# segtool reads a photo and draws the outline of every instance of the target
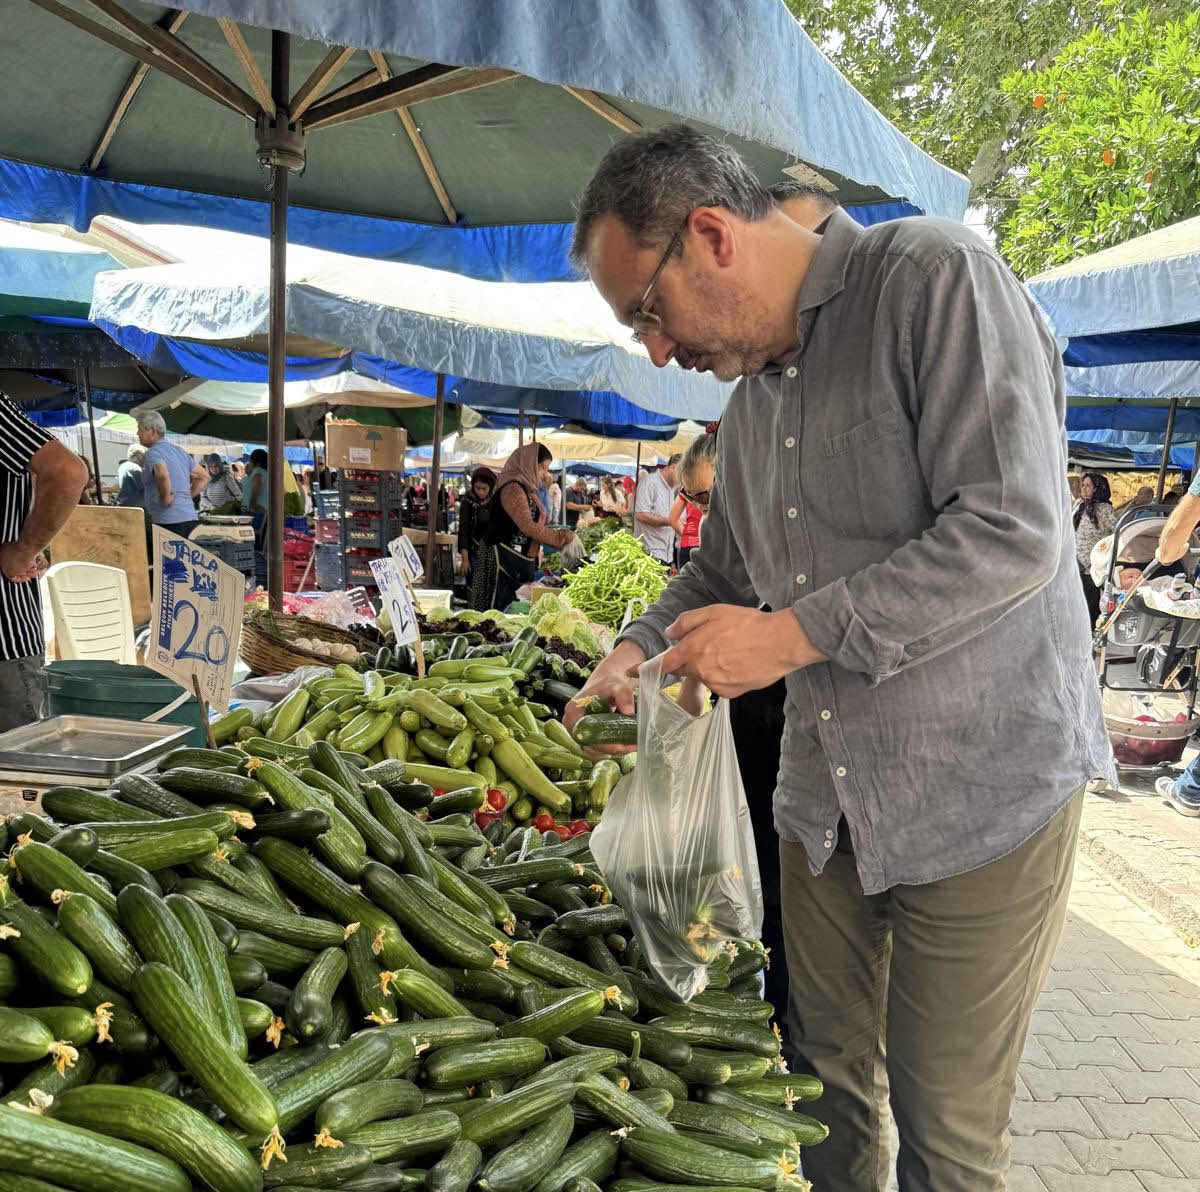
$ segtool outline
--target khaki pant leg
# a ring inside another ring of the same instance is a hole
[[[803,845],[780,841],[782,911],[790,990],[789,1023],[792,1045],[803,1060],[796,1069],[818,1075],[825,1085],[824,1096],[807,1109],[830,1128],[831,1134],[821,1145],[803,1152],[803,1171],[817,1192],[884,1192],[889,1166],[881,1124],[887,1096],[882,1039],[886,1001],[889,952],[888,895],[864,896],[852,856],[834,852],[819,878],[811,874]]]
[[[900,1141],[898,1172],[900,1192],[999,1192],[1004,1189],[1010,1158],[1009,1128],[1017,1074],[1031,1016],[1065,920],[1082,799],[1081,791],[1050,823],[1012,853],[971,872],[923,886],[897,886],[891,892],[892,953],[886,1027],[888,1080]]]

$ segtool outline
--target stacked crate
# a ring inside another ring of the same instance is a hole
[[[341,583],[344,588],[361,587],[375,589],[377,585],[369,562],[385,556],[387,544],[401,532],[401,502],[402,487],[400,474],[387,472],[342,472],[337,480],[340,505],[339,542],[341,549]]]

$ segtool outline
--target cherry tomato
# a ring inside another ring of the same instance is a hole
[[[485,829],[498,819],[501,819],[501,814],[498,812],[476,811],[475,818],[477,825],[481,830]]]
[[[570,838],[572,835],[571,829],[564,825],[555,825],[553,831],[558,835],[559,839],[564,841]]]
[[[498,788],[490,788],[487,793],[487,802],[490,807],[497,811],[502,811],[505,807],[507,802],[507,798],[504,792]]]
[[[582,819],[578,819],[569,823],[569,829],[572,835],[576,835],[590,831],[590,827],[586,821]]]
[[[535,817],[533,821],[533,827],[540,832],[555,830],[555,826],[553,818],[549,813],[542,813]]]
[[[446,793],[445,789],[435,788],[433,791],[433,795],[436,797],[440,797],[445,795]]]

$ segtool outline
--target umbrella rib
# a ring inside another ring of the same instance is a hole
[[[146,23],[125,10],[113,0],[86,0],[93,6],[127,31],[137,37],[154,51],[222,97],[234,108],[253,120],[259,115],[260,107],[254,98],[178,38],[155,26]]]
[[[397,108],[397,115],[418,157],[419,161],[449,224],[458,223],[458,214],[413,117],[407,107]],[[369,51],[370,57],[381,80],[386,81],[392,77],[391,69],[383,53],[378,51]]]
[[[150,69],[150,64],[142,62],[136,66],[123,88],[85,165],[86,171],[93,172],[98,169],[124,117]],[[175,10],[170,14],[166,27],[167,31],[173,34],[181,27],[188,15],[187,10]]]
[[[378,81],[379,77],[374,67],[359,74],[341,86],[320,96],[321,102],[327,102],[331,100],[360,92]]]
[[[563,90],[598,115],[626,133],[640,132],[642,125],[623,113],[607,100],[593,90],[564,85]]]
[[[172,60],[160,55],[140,44],[127,39],[56,0],[30,0],[31,3],[101,41],[133,57],[205,96],[241,114],[241,109],[231,103],[208,85],[182,69]]]
[[[273,120],[276,113],[276,107],[269,85],[259,68],[237,22],[227,18],[218,18],[217,23],[243,71],[253,94],[267,116]]]
[[[338,46],[333,46],[292,97],[289,107],[289,121],[295,123],[321,95],[324,89],[342,67],[355,53],[355,49]]]
[[[517,72],[499,68],[463,72],[457,67],[431,63],[342,98],[320,103],[311,109],[305,129],[313,131],[420,102],[451,96],[517,77]]]

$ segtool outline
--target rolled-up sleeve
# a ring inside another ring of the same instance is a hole
[[[911,377],[911,403],[920,469],[936,516],[931,527],[880,562],[825,586],[795,602],[792,609],[816,648],[835,664],[870,676],[873,683],[961,644],[1035,594],[1051,580],[1060,565],[1066,512],[1062,374],[1049,335],[1017,281],[994,255],[981,248],[956,246],[913,285],[904,334]]]

